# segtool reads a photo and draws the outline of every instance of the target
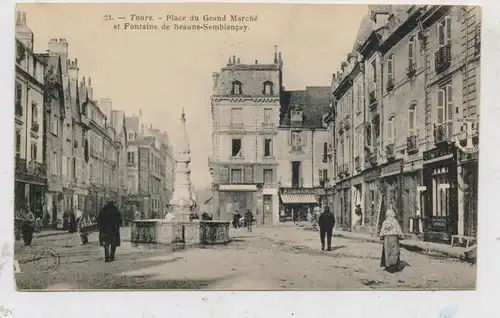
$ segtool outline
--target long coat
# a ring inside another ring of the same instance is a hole
[[[332,232],[335,225],[335,218],[332,212],[323,212],[320,216],[318,222],[319,228],[320,226],[320,230],[330,233]]]
[[[97,217],[97,221],[99,232],[99,241],[101,246],[107,244],[115,246],[120,246],[120,232],[121,216],[120,212],[116,206],[111,203],[107,203],[101,210]]]

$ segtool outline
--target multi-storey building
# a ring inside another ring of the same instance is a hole
[[[331,87],[307,87],[302,91],[287,91],[282,93],[282,103],[280,124],[276,138],[276,153],[271,153],[264,139],[264,155],[268,154],[276,157],[278,164],[278,181],[280,193],[280,214],[278,220],[282,222],[289,220],[306,220],[309,213],[326,203],[325,184],[328,180],[328,134],[323,114],[327,112],[330,102]],[[264,170],[264,183],[275,180],[267,175],[273,170]]]
[[[364,140],[364,158],[359,151],[358,142],[353,143],[355,168],[358,155],[364,161],[363,182],[361,196],[363,210],[361,224],[372,227],[382,220],[384,211],[389,208],[394,208],[404,231],[423,235],[426,240],[447,241],[452,234],[475,236],[477,226],[477,189],[478,107],[480,40],[480,9],[476,7],[444,6],[419,6],[413,5],[385,6],[370,6],[371,31],[356,41],[357,50],[360,56],[359,66],[364,79],[364,110],[363,120],[355,121],[354,126],[365,127]],[[343,76],[334,83],[335,110],[332,119],[344,109],[341,91],[342,85],[352,85],[356,90],[356,79],[351,76]],[[342,138],[335,138],[337,167],[343,159],[345,148],[341,146]],[[337,117],[333,122],[336,134],[345,129],[345,120]],[[349,114],[356,118],[356,111]],[[353,192],[350,200],[356,200]],[[360,136],[355,133],[355,140]]]
[[[165,214],[166,210],[165,194],[164,190],[165,178],[165,156],[166,148],[161,141],[152,136],[143,136],[128,142],[127,151],[127,177],[128,199],[129,204],[136,205],[137,209],[143,213],[145,218],[163,218]]]
[[[46,189],[46,181],[47,175],[44,157],[44,136],[46,129],[44,122],[44,84],[45,62],[33,52],[33,34],[26,23],[26,14],[18,12],[16,23],[16,62],[15,67],[16,71],[15,86],[15,178],[15,209],[16,213],[23,206],[29,207],[36,216],[41,218],[43,214],[44,197]]]
[[[280,114],[280,98],[282,87],[282,64],[281,56],[275,47],[274,63],[262,64],[256,60],[254,64],[243,64],[234,55],[220,72],[213,73],[214,85],[211,99],[213,126],[213,153],[208,162],[213,176],[213,209],[214,219],[232,220],[233,213],[238,210],[241,214],[248,209],[253,213],[258,224],[272,224],[278,222],[278,208],[279,204],[277,174],[277,160],[274,147],[276,143]]]
[[[64,104],[65,100],[63,85],[61,58],[57,53],[48,53],[39,55],[43,59],[47,66],[45,81],[44,110],[43,111],[45,132],[44,130],[45,147],[44,156],[47,169],[47,190],[45,194],[46,214],[45,218],[49,217],[48,221],[52,227],[62,226],[62,210],[63,189],[62,168],[63,144],[65,140],[63,133],[59,128],[64,122],[66,108]]]
[[[118,207],[123,210],[127,194],[127,132],[125,120],[125,114],[123,111],[115,110],[111,110],[111,124],[115,132],[115,141],[117,145],[117,149],[118,153],[117,156],[117,165],[118,177],[117,181],[118,195]]]

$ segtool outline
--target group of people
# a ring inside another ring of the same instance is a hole
[[[233,227],[236,229],[241,227],[244,226],[246,227],[248,232],[252,232],[252,226],[254,219],[253,213],[248,209],[245,213],[243,219],[239,211],[236,211],[233,217]]]
[[[399,241],[405,238],[395,214],[394,210],[390,209],[386,211],[385,219],[380,228],[379,238],[383,241],[383,245],[380,266],[385,268],[389,272],[397,271],[400,267],[401,260],[400,259],[400,248]],[[320,235],[321,249],[325,251],[325,237],[327,245],[326,250],[331,252],[332,248],[331,244],[333,231],[335,224],[335,218],[329,207],[327,205],[319,217],[318,223]]]

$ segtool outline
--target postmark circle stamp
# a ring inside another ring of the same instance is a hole
[[[59,267],[60,263],[60,257],[54,249],[45,247],[40,251],[35,254],[34,259],[34,263],[37,270],[43,272],[53,272]]]

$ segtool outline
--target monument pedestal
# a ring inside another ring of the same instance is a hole
[[[202,244],[225,244],[230,241],[229,234],[230,222],[226,221],[200,221],[200,239]]]
[[[159,219],[153,219],[151,220],[134,220],[131,224],[131,242],[137,244],[148,244],[152,243],[161,244],[184,243],[189,244],[200,244],[200,223],[196,222],[172,222]]]

